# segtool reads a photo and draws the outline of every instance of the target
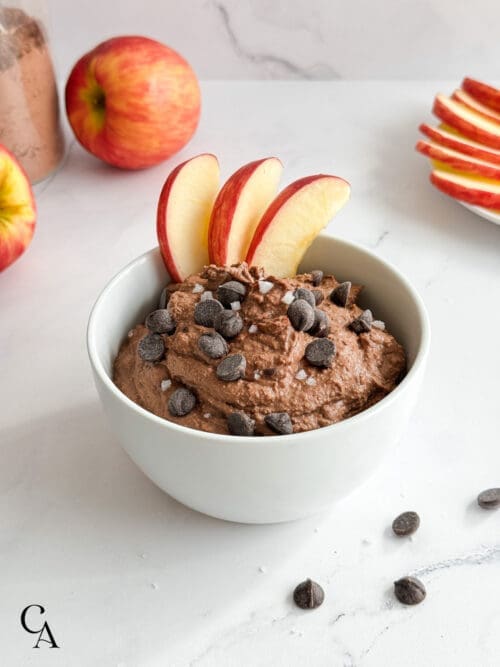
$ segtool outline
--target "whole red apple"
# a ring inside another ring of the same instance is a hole
[[[200,91],[196,76],[189,64],[175,51],[156,41],[142,36],[123,36],[107,40],[82,57],[73,68],[66,85],[65,97],[68,119],[79,142],[91,153],[110,164],[127,169],[139,169],[154,165],[166,159],[181,149],[191,138],[197,126],[200,114]]]
[[[6,268],[16,260],[24,251],[31,241],[34,231],[36,219],[36,206],[31,186],[28,177],[15,157],[4,147],[0,144],[0,271]]]

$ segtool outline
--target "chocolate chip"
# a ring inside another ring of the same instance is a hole
[[[243,436],[254,436],[255,421],[245,413],[241,411],[237,411],[229,414],[227,420],[229,430],[232,435]]]
[[[407,536],[413,534],[419,528],[420,522],[419,515],[413,511],[406,511],[396,517],[392,524],[392,531],[398,536]]]
[[[305,351],[305,357],[310,364],[317,367],[321,367],[325,368],[330,367],[336,352],[335,344],[330,340],[326,338],[322,338],[313,341],[306,346]]]
[[[415,605],[420,603],[426,598],[426,590],[424,585],[418,578],[408,576],[400,579],[394,582],[394,590],[396,598],[402,603],[406,605]]]
[[[219,332],[224,338],[229,339],[233,338],[239,334],[243,328],[243,322],[238,312],[230,310],[223,310],[215,317],[214,326],[217,332]]]
[[[294,294],[295,299],[303,299],[313,307],[316,305],[315,297],[310,289],[304,288],[300,287],[300,288],[295,289]]]
[[[348,303],[349,299],[350,291],[352,286],[351,282],[347,281],[340,284],[331,292],[330,296],[330,300],[337,305],[341,307],[346,307]]]
[[[218,332],[209,332],[201,335],[198,340],[198,346],[201,351],[210,358],[215,359],[222,357],[228,353],[229,347],[224,338]]]
[[[500,507],[500,488],[491,488],[481,492],[478,496],[477,501],[480,507],[487,509],[496,509]]]
[[[275,413],[271,413],[265,416],[265,423],[274,431],[279,434],[289,434],[293,433],[293,428],[291,420],[289,415],[285,412],[279,412]]]
[[[214,299],[206,299],[197,303],[194,309],[194,319],[197,324],[207,327],[213,327],[215,318],[223,309],[223,305],[218,301]]]
[[[218,364],[216,372],[218,378],[224,381],[235,381],[243,377],[246,369],[246,360],[244,356],[238,353],[237,354],[229,355]]]
[[[217,296],[220,302],[226,307],[231,307],[231,303],[238,301],[241,302],[245,298],[246,292],[246,288],[242,283],[232,280],[234,281],[229,281],[220,285],[217,290]]]
[[[324,298],[323,290],[315,289],[311,291],[315,300],[315,304],[318,305],[323,302]]]
[[[315,270],[311,272],[311,279],[314,286],[319,286],[323,280],[324,275],[323,271],[319,270]]]
[[[303,299],[297,299],[290,304],[287,311],[287,315],[294,329],[298,331],[306,331],[312,327],[314,323],[314,311],[312,306],[308,302]]]
[[[309,329],[308,333],[313,336],[320,338],[325,337],[329,334],[330,330],[330,321],[328,315],[323,311],[319,309],[315,309],[314,314],[314,322],[313,326]]]
[[[370,331],[373,320],[372,314],[370,310],[365,310],[355,319],[349,325],[351,329],[357,334],[366,333]]]
[[[182,387],[175,390],[170,397],[168,404],[168,409],[171,415],[178,417],[181,417],[186,415],[193,410],[196,404],[196,397],[189,389]]]
[[[164,357],[165,351],[165,345],[162,336],[156,333],[151,333],[142,338],[138,345],[138,353],[142,360],[150,362],[155,362],[159,361]]]
[[[276,368],[272,367],[268,368],[266,368],[262,370],[262,374],[266,377],[273,377],[276,373]]]
[[[164,309],[168,303],[170,299],[171,293],[168,289],[168,284],[162,291],[159,298],[158,307],[160,309]]]
[[[319,607],[324,601],[324,591],[320,585],[310,579],[306,579],[305,581],[298,584],[294,591],[293,596],[294,601],[297,606],[302,609],[314,609]]]
[[[171,335],[175,332],[176,324],[175,320],[167,309],[159,309],[150,313],[145,320],[145,324],[150,331],[154,333],[165,334]]]

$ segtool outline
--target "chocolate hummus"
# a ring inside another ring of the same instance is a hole
[[[129,398],[156,415],[191,428],[224,434],[263,435],[306,431],[329,425],[356,414],[377,402],[395,388],[405,372],[405,352],[381,322],[374,321],[370,311],[364,311],[354,303],[362,288],[348,283],[339,284],[333,276],[325,276],[319,271],[288,279],[264,278],[262,271],[243,264],[224,268],[211,266],[181,284],[167,285],[161,308],[132,330],[121,347],[114,366],[114,382]]]

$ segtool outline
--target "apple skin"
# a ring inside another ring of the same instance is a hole
[[[500,90],[499,90],[480,81],[467,77],[463,81],[461,86],[465,91],[479,102],[495,111],[500,113]]]
[[[160,163],[181,149],[191,138],[198,124],[201,106],[199,85],[196,76],[190,66],[177,52],[156,41],[142,36],[124,36],[110,39],[100,44],[80,59],[73,68],[66,83],[65,100],[68,119],[79,143],[91,153],[109,164],[125,169],[141,169]]]
[[[32,240],[36,223],[36,204],[29,179],[25,171],[12,153],[0,144],[0,272],[5,269],[21,256]],[[14,212],[2,210],[3,206],[15,208]]]
[[[456,89],[452,95],[452,99],[456,100],[487,119],[499,123],[500,121],[500,114],[479,102],[465,91],[461,89]]]
[[[496,185],[485,183],[473,178],[469,179],[461,175],[435,170],[430,174],[430,180],[433,185],[446,194],[460,201],[490,209],[500,209],[500,184]]]
[[[433,160],[438,161],[457,171],[469,173],[491,179],[500,179],[500,165],[497,165],[482,161],[475,161],[467,156],[456,153],[456,152],[425,141],[419,141],[416,146],[416,150]]]
[[[424,123],[419,126],[420,131],[434,141],[448,148],[476,158],[500,165],[500,151],[496,151],[466,138],[461,135],[449,131],[443,127],[433,127]]]
[[[500,124],[498,124],[498,135],[495,130],[493,121],[488,120],[455,100],[450,100],[443,96],[439,95],[435,99],[433,109],[433,113],[448,125],[454,128],[467,137],[475,141],[496,149],[500,148]],[[491,132],[480,125],[486,125],[491,128]]]

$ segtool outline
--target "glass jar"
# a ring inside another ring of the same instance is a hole
[[[60,123],[60,112],[55,74],[48,42],[46,27],[47,9],[44,2],[33,0],[4,2],[0,0],[0,142],[18,158],[33,183],[41,181],[57,168],[64,154],[64,141]]]

